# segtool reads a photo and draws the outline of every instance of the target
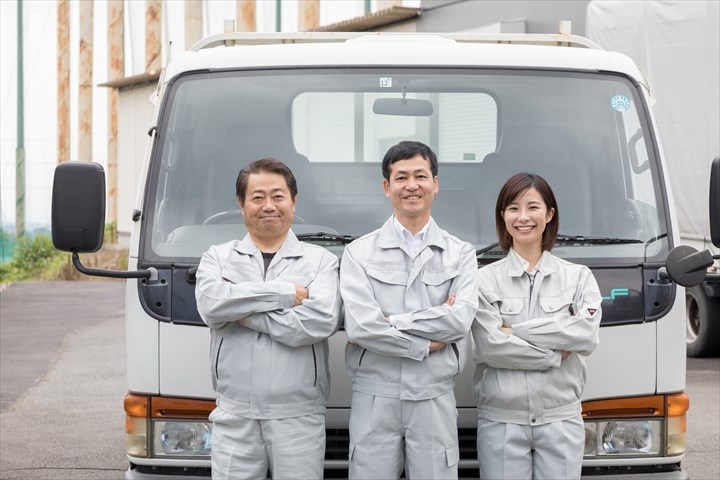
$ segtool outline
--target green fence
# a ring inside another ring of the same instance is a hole
[[[8,233],[3,230],[0,236],[0,263],[5,263],[9,262],[13,259],[15,248],[17,244],[15,236]]]

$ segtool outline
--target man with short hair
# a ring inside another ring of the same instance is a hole
[[[217,406],[209,418],[213,423],[212,474],[215,479],[265,478],[269,468],[273,479],[322,479],[325,448],[325,412],[329,390],[328,339],[339,327],[341,303],[338,287],[338,258],[322,247],[298,241],[291,229],[296,205],[297,186],[293,174],[285,164],[273,159],[261,159],[240,170],[236,184],[236,194],[248,233],[244,239],[213,246],[203,255],[197,271],[196,297],[199,314],[211,330],[211,366]]]
[[[432,200],[438,192],[437,159],[433,151],[423,143],[404,141],[390,148],[383,159],[384,192],[392,203],[394,214],[381,228],[358,239],[349,245],[343,254],[340,285],[345,311],[345,328],[349,342],[346,348],[346,363],[353,385],[350,427],[350,479],[399,479],[404,467],[406,478],[457,478],[459,457],[456,404],[453,390],[455,377],[463,368],[467,353],[466,340],[478,303],[476,279],[477,265],[474,248],[439,228],[431,217]]]

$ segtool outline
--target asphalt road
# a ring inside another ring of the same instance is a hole
[[[94,281],[86,282],[15,283],[9,286],[0,296],[0,479],[51,479],[55,480],[106,479],[123,479],[127,464],[125,450],[123,398],[125,394],[124,281]]]
[[[19,283],[1,287],[0,300],[0,479],[48,479],[59,480],[94,479],[123,479],[127,464],[124,445],[125,345],[123,319],[124,281],[89,281],[76,282]],[[687,391],[691,398],[691,407],[688,417],[688,447],[684,464],[692,479],[720,479],[720,357],[705,359],[688,359]]]

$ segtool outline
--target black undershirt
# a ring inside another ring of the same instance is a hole
[[[276,252],[269,253],[263,252],[261,252],[263,257],[265,273],[267,270],[272,260],[276,254]]]

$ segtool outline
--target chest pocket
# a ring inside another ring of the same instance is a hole
[[[524,310],[525,310],[524,299],[520,298],[505,298],[500,300],[500,306],[499,310],[503,320],[503,325],[507,326],[511,326],[517,323],[524,321],[526,316]]]
[[[540,297],[539,302],[542,310],[545,314],[552,315],[559,313],[563,313],[567,312],[571,314],[575,314],[572,311],[573,298],[575,293],[574,289],[564,291],[561,295],[549,296],[544,295]]]
[[[308,287],[313,278],[311,275],[288,274],[286,275],[282,275],[277,279],[283,281]]]
[[[408,278],[408,273],[403,270],[383,270],[372,267],[367,267],[367,275],[377,282],[385,284],[406,286]]]
[[[237,284],[245,282],[261,282],[262,278],[258,270],[249,265],[235,265],[231,264],[226,266],[221,266],[221,272],[222,278],[232,283]]]
[[[402,310],[404,303],[405,292],[409,274],[403,270],[395,270],[379,269],[375,267],[367,266],[367,273],[373,287],[374,295],[383,310],[386,314],[396,313]]]
[[[524,300],[521,298],[507,298],[502,300],[501,301],[500,308],[500,312],[503,316],[506,315],[518,315],[522,313],[524,309]]]
[[[446,270],[444,271],[426,271],[422,272],[420,279],[424,286],[431,306],[440,305],[446,301],[450,293],[450,287],[453,281],[458,274],[458,270]]]
[[[458,275],[458,271],[454,270],[447,270],[438,272],[427,271],[423,272],[421,278],[423,283],[430,286],[439,286],[451,281]]]

